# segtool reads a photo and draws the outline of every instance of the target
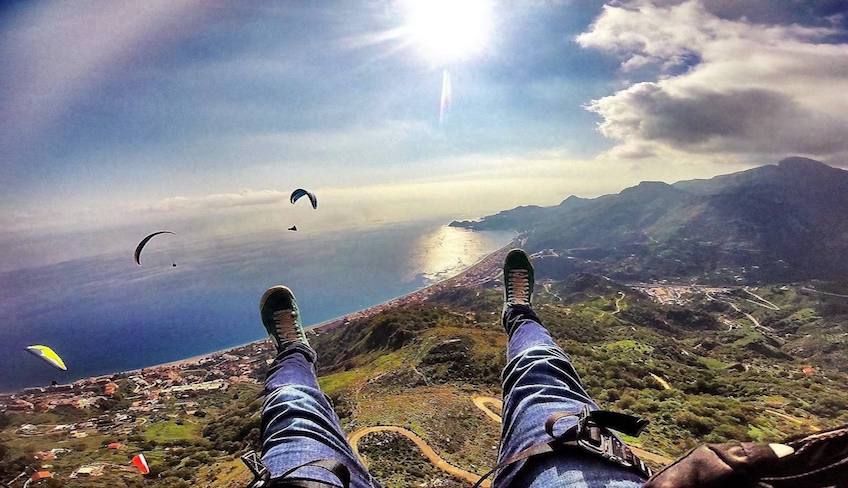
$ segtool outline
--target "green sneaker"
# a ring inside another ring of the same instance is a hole
[[[534,270],[529,258],[523,250],[519,249],[513,249],[507,255],[504,262],[503,272],[504,290],[504,307],[515,305],[531,306],[531,302],[534,285]]]
[[[309,346],[301,320],[298,306],[294,295],[290,289],[281,285],[270,288],[264,293],[260,301],[260,312],[264,327],[275,343],[279,351],[283,345],[293,342],[299,342],[305,345]]]

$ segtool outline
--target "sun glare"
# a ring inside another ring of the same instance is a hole
[[[446,64],[465,59],[481,52],[486,46],[492,26],[492,10],[489,0],[404,0],[406,16],[406,29],[412,43],[418,47],[426,58],[435,64]]]

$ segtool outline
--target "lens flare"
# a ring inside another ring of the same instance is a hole
[[[447,70],[443,70],[442,83],[442,88],[440,102],[439,123],[443,124],[450,110],[452,103],[452,91],[450,74]]]

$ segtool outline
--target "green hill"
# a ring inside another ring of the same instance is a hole
[[[542,280],[536,288],[536,309],[556,339],[571,356],[589,391],[605,407],[638,414],[652,420],[648,432],[635,442],[654,459],[673,458],[697,443],[730,440],[774,440],[848,421],[848,375],[845,342],[848,331],[848,284],[817,282],[810,286],[731,287],[712,289],[680,285],[627,285],[589,273]],[[499,437],[500,372],[504,366],[506,337],[500,326],[500,292],[497,280],[478,287],[447,287],[421,303],[397,306],[330,330],[319,330],[311,340],[319,354],[320,383],[334,404],[347,433],[359,436],[357,447],[376,474],[390,486],[467,486],[466,477],[484,473],[494,464]],[[225,391],[193,394],[191,398],[165,401],[162,410],[134,423],[128,431],[71,440],[66,433],[20,436],[24,423],[49,427],[96,416],[120,414],[130,402],[120,400],[80,409],[59,409],[45,413],[9,413],[0,417],[0,474],[8,480],[39,451],[57,447],[71,449],[49,464],[57,476],[54,486],[240,487],[249,478],[237,455],[258,445],[260,386],[242,382]],[[130,455],[145,451],[156,476],[144,480],[128,467]],[[458,474],[450,474],[432,462],[402,430],[415,437]],[[69,478],[79,466],[105,466],[98,478]],[[106,442],[122,442],[120,450],[107,449]],[[250,375],[261,378],[264,361]],[[261,347],[263,358],[270,359],[271,350]],[[258,350],[249,346],[235,356]]]

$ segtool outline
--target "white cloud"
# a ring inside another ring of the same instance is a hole
[[[848,85],[848,44],[834,44],[825,42],[837,32],[833,28],[756,24],[743,20],[722,19],[711,13],[695,0],[689,0],[676,5],[660,5],[647,1],[638,1],[616,6],[606,6],[589,30],[576,38],[581,46],[610,52],[620,57],[622,70],[632,76],[654,79],[631,84],[612,95],[591,102],[587,108],[601,116],[600,132],[619,143],[611,153],[623,157],[642,157],[669,151],[689,153],[733,154],[750,157],[769,158],[789,153],[810,155],[832,160],[848,154]]]
[[[284,202],[290,197],[287,193],[274,190],[243,190],[236,193],[220,193],[191,197],[181,196],[167,197],[147,208],[153,211],[171,212],[179,210],[196,209],[219,209],[241,207],[260,206]]]

